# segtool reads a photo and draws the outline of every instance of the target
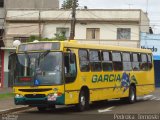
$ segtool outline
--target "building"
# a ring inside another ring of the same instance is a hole
[[[36,9],[59,9],[59,0],[5,0],[6,9],[13,9],[11,10],[16,9],[24,9],[22,10],[26,9],[24,10],[29,9],[27,10]]]
[[[155,81],[156,87],[160,87],[160,77],[159,73],[160,69],[160,34],[153,34],[145,33],[141,33],[141,48],[145,49],[149,49],[152,50],[153,54],[154,63],[155,71]]]
[[[108,10],[104,9],[106,10],[78,10],[76,14],[76,28],[75,39],[79,40],[81,42],[106,44],[110,44],[126,46],[135,47],[140,47],[140,33],[143,32],[149,33],[149,20],[147,14],[140,10],[130,10],[132,9],[126,10]],[[53,38],[56,36],[53,34],[64,32],[67,38],[69,37],[70,29],[71,11],[69,10],[45,10],[41,11],[37,10],[9,10],[7,13],[6,24],[8,28],[6,32],[6,37],[10,38],[5,41],[6,46],[7,45],[12,47],[12,43],[14,39],[19,39],[23,42],[31,35],[37,35],[42,34],[40,35],[44,38]],[[39,32],[39,28],[40,30],[42,32]]]
[[[0,0],[0,87],[2,87],[2,84],[1,84],[3,81],[4,75],[3,77],[4,73],[4,70],[3,72],[4,66],[3,62],[4,64],[4,50],[1,49],[1,47],[4,47],[4,42],[3,38],[4,32],[4,25],[5,13],[4,4],[4,0]]]
[[[12,86],[12,80],[7,77],[9,77],[8,74],[9,73],[8,66],[8,58],[11,53],[15,52],[15,48],[12,46],[12,41],[14,40],[10,41],[11,37],[7,35],[7,31],[11,29],[10,25],[9,27],[8,24],[8,22],[14,23],[15,22],[16,24],[16,21],[9,21],[6,19],[9,11],[22,11],[27,10],[25,11],[32,10],[40,10],[38,11],[45,10],[52,10],[59,9],[59,0],[0,0],[0,87],[8,87]],[[15,18],[16,18],[15,14],[13,14],[12,17]],[[18,29],[18,28],[11,27],[15,30]],[[22,17],[23,17],[24,14],[19,15]],[[22,27],[25,29],[26,29],[26,27]],[[11,45],[8,45],[8,43],[11,44]],[[32,29],[32,27],[30,26],[31,28],[29,29]],[[29,20],[28,22],[30,22]],[[3,36],[3,40],[2,38]],[[29,14],[28,15],[29,17]],[[21,34],[21,31],[20,32]]]
[[[112,9],[83,9],[81,10],[77,10],[76,14],[75,39],[83,43],[107,44],[124,46],[133,47],[140,47],[140,33],[142,32],[149,33],[149,20],[147,14],[141,10],[137,9],[136,10],[130,9],[116,9],[118,10]],[[71,10],[21,10],[23,9],[17,10],[7,10],[6,21],[6,27],[5,36],[6,40],[5,41],[5,45],[8,49],[8,55],[10,54],[9,51],[12,50],[13,46],[12,44],[14,40],[19,40],[24,43],[31,35],[37,36],[41,36],[44,38],[54,38],[56,34],[65,34],[66,38],[69,38],[70,28],[71,14]],[[7,62],[5,65],[8,66]]]

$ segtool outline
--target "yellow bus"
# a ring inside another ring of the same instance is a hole
[[[148,94],[154,91],[155,87],[154,78],[154,68],[153,63],[152,52],[149,50],[134,48],[130,48],[117,46],[101,45],[95,45],[83,44],[73,41],[58,41],[50,42],[39,42],[25,43],[18,46],[14,59],[15,63],[13,70],[15,75],[14,81],[14,85],[13,89],[15,94],[14,100],[16,105],[26,105],[33,106],[37,107],[40,112],[49,108],[53,108],[57,105],[76,105],[77,109],[81,111],[85,110],[92,102],[97,101],[113,99],[126,99],[129,103],[133,103],[136,101],[136,97]]]

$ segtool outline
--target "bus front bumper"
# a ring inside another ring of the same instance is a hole
[[[15,97],[14,100],[15,104],[18,105],[22,105],[37,106],[44,106],[59,105],[64,105],[64,96],[62,93],[62,95],[57,97],[57,98],[53,100],[49,100],[48,97],[38,98],[34,98],[20,97],[19,98]]]

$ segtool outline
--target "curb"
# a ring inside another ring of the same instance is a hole
[[[26,110],[32,108],[32,107],[27,106],[23,106],[21,107],[12,108],[1,110],[0,111],[0,115],[5,114],[12,112],[21,111],[22,110]]]

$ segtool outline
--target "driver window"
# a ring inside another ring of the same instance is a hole
[[[74,81],[76,77],[77,73],[76,64],[76,59],[75,54],[65,53],[64,58],[64,65],[65,69],[64,67],[65,77],[66,83],[69,83]]]

